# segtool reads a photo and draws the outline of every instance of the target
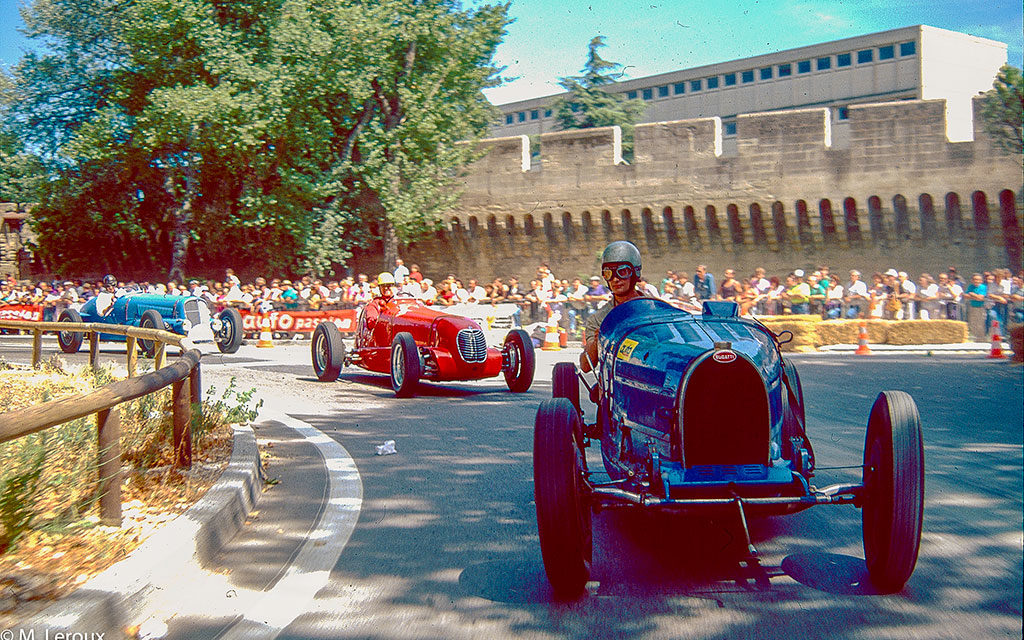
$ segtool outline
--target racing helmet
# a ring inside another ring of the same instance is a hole
[[[627,241],[622,240],[615,241],[607,245],[602,254],[602,265],[610,263],[628,263],[633,267],[637,278],[640,278],[642,265],[640,252],[635,245]]]
[[[108,274],[103,277],[103,282],[104,286],[108,286],[117,287],[117,279],[112,274]]]
[[[377,278],[377,282],[378,286],[383,285],[388,285],[392,286],[396,284],[395,278],[393,274],[389,272],[381,272]]]

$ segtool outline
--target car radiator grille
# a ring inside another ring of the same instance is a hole
[[[184,303],[184,311],[186,319],[194,326],[201,324],[201,317],[198,300],[186,300]]]
[[[481,330],[473,328],[460,330],[457,335],[457,345],[459,353],[463,360],[467,362],[482,362],[486,360],[487,352],[487,348],[485,336]]]

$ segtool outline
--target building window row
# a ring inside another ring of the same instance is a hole
[[[808,59],[790,63],[786,63],[738,72],[734,72],[654,87],[626,91],[626,97],[631,100],[641,98],[646,101],[654,100],[656,91],[658,98],[667,98],[671,94],[675,96],[686,94],[689,84],[689,93],[695,93],[717,89],[722,85],[728,87],[755,82],[755,75],[762,81],[812,73],[812,60]],[[889,45],[818,57],[813,60],[814,71],[826,71],[836,68],[844,68],[854,66],[854,59],[858,65],[894,59],[898,56],[903,57],[916,55],[917,49],[915,40],[893,45]],[[505,114],[505,125],[540,119],[539,110]],[[552,117],[552,109],[545,109],[543,118]]]

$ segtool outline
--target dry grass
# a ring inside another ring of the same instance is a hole
[[[232,431],[228,422],[204,415],[204,430],[197,435],[193,468],[186,471],[172,468],[170,440],[169,393],[159,393],[122,405],[122,497],[123,527],[108,527],[99,523],[96,488],[96,441],[94,420],[82,419],[0,445],[0,488],[15,474],[43,461],[38,485],[20,500],[28,502],[32,516],[31,526],[0,555],[0,628],[10,628],[13,620],[21,619],[68,592],[133,551],[161,525],[183,512],[211,487],[231,456]],[[88,391],[121,376],[114,370],[93,371],[87,367],[68,369],[59,358],[52,358],[39,370],[7,367],[0,362],[0,413]]]

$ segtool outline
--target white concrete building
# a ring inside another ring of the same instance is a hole
[[[715,64],[634,79],[615,84],[614,90],[648,103],[641,122],[669,121],[701,117],[720,117],[726,139],[735,133],[735,117],[740,114],[810,107],[829,107],[832,111],[834,140],[841,145],[845,136],[847,109],[850,105],[914,99],[945,99],[947,103],[947,135],[952,142],[973,139],[971,97],[991,88],[996,72],[1007,60],[1007,44],[922,24]],[[556,130],[556,121],[550,105],[563,93],[500,105],[501,119],[492,129],[492,136],[532,135]]]

